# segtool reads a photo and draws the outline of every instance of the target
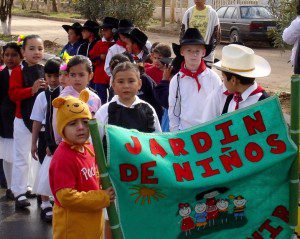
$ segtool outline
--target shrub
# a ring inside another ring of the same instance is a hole
[[[152,17],[155,6],[153,0],[79,0],[74,3],[76,10],[86,18],[91,20],[102,19],[107,16],[115,17],[119,19],[130,19],[134,24],[144,30],[148,24],[149,19]]]

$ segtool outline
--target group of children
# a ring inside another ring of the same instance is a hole
[[[222,72],[223,83],[217,73],[206,66],[203,58],[210,54],[212,47],[205,43],[199,31],[194,28],[187,29],[181,39],[179,45],[173,43],[172,47],[176,57],[171,59],[171,47],[158,42],[149,48],[148,37],[128,20],[122,20],[106,17],[101,27],[98,23],[89,20],[82,27],[79,23],[62,26],[68,33],[69,42],[64,48],[62,55],[67,51],[68,55],[74,55],[66,64],[58,57],[49,59],[45,65],[41,65],[44,50],[43,41],[38,35],[27,35],[21,45],[12,42],[6,44],[3,48],[4,69],[0,72],[1,83],[0,88],[0,119],[1,147],[0,151],[7,182],[7,197],[15,200],[16,207],[22,209],[30,206],[28,186],[33,186],[33,192],[41,196],[41,217],[44,221],[53,222],[53,238],[102,238],[103,224],[102,209],[108,206],[116,197],[113,189],[102,190],[98,169],[95,160],[93,147],[89,139],[88,121],[95,117],[99,122],[99,132],[105,142],[104,126],[108,124],[115,125],[148,133],[155,132],[183,130],[213,119],[225,113],[249,106],[267,97],[266,92],[255,82],[255,78],[270,75],[270,67],[266,60],[254,54],[253,50],[247,47],[233,44],[224,47],[222,51],[222,59],[213,66]],[[32,157],[40,162],[41,166],[35,180],[34,185],[28,181],[33,162]],[[111,238],[108,220],[106,216],[105,239]],[[54,198],[54,209],[50,200],[52,194]],[[100,27],[102,40],[98,35]]]

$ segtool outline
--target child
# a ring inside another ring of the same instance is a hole
[[[269,63],[263,58],[254,54],[254,51],[250,48],[240,45],[233,44],[223,47],[222,52],[222,60],[212,65],[221,71],[222,70],[223,84],[215,90],[213,92],[208,98],[203,113],[202,121],[205,122],[213,119],[221,115],[253,104],[268,97],[267,93],[256,83],[255,78],[268,76],[270,74],[271,70]]]
[[[60,85],[63,89],[67,86],[69,85],[68,80],[67,64],[66,63],[62,63],[64,64],[61,64],[59,71],[59,81]]]
[[[103,21],[103,25],[101,26],[102,40],[99,40],[91,50],[89,53],[89,57],[93,63],[94,69],[94,76],[93,81],[95,85],[95,89],[103,104],[107,102],[107,92],[109,85],[109,77],[104,70],[104,66],[106,55],[109,49],[114,43],[114,33],[117,29],[119,20],[115,18],[110,17],[106,17]]]
[[[110,62],[112,57],[117,54],[121,54],[125,52],[126,50],[126,38],[131,30],[134,28],[132,22],[126,19],[123,19],[119,21],[117,33],[119,38],[116,42],[116,44],[112,46],[108,49],[107,55],[105,60],[105,64],[104,68],[107,75],[111,76],[110,66]]]
[[[82,43],[82,34],[81,36],[82,27],[80,23],[76,22],[72,25],[61,25],[68,34],[68,42],[63,48],[61,51],[61,55],[65,54],[63,53],[66,52],[67,52],[68,55],[72,56],[76,55],[77,51],[79,47]]]
[[[101,107],[94,117],[99,120],[101,124],[100,133],[102,137],[104,134],[103,128],[105,124],[110,124],[119,126],[130,129],[136,129],[142,132],[161,132],[161,129],[158,118],[154,109],[151,105],[140,99],[137,95],[137,93],[140,89],[142,84],[140,77],[140,73],[136,65],[129,62],[125,62],[117,65],[113,71],[113,80],[112,85],[115,95],[111,101]]]
[[[52,123],[51,102],[59,96],[61,89],[59,83],[59,69],[61,62],[61,58],[52,58],[46,62],[44,69],[45,71],[45,77],[48,87],[45,91],[41,92],[37,97],[34,104],[30,118],[33,120],[32,139],[31,153],[33,158],[42,164],[40,171],[36,179],[35,186],[33,189],[37,194],[41,195],[42,204],[41,205],[41,219],[47,222],[52,222],[52,205],[49,200],[49,196],[51,196],[48,173],[51,156],[54,152],[56,148],[55,140],[53,143],[53,133],[50,129],[52,128],[51,123]],[[38,140],[38,146],[36,145]]]
[[[89,136],[88,120],[92,118],[87,102],[89,98],[88,92],[85,90],[80,93],[79,99],[71,96],[56,98],[53,102],[53,107],[57,108],[57,129],[59,134],[63,139],[54,154],[50,165],[49,176],[51,189],[55,199],[55,204],[53,210],[53,239],[70,238],[80,238],[89,239],[98,238],[102,239],[103,224],[102,209],[109,206],[115,197],[114,189],[110,188],[106,190],[101,190],[99,179],[99,172],[96,164],[92,145],[88,142]]]
[[[84,24],[82,28],[82,36],[84,43],[82,43],[79,47],[76,55],[81,55],[89,57],[88,56],[90,51],[99,39],[99,35],[98,32],[100,27],[98,23],[94,21],[90,20],[87,20]]]
[[[206,98],[214,89],[221,85],[221,81],[218,75],[214,72],[206,67],[203,57],[209,54],[212,46],[206,45],[199,31],[194,28],[189,28],[185,33],[179,45],[173,44],[173,48],[176,55],[180,55],[184,57],[184,60],[182,64],[179,73],[174,76],[170,82],[169,95],[169,111],[168,111],[170,123],[170,131],[183,130],[201,123],[202,113],[203,115],[203,109],[206,104]]]
[[[145,67],[145,71],[147,75],[151,77],[156,83],[157,84],[159,84],[163,77],[163,73],[165,64],[164,63],[160,61],[164,58],[166,59],[171,57],[171,49],[168,45],[160,43],[153,49],[153,53],[151,55],[153,62],[151,66]]]
[[[25,194],[27,189],[29,169],[32,163],[30,155],[32,122],[30,116],[35,99],[39,92],[47,87],[46,83],[44,80],[44,67],[39,64],[43,58],[44,49],[43,40],[37,35],[29,35],[23,40],[22,50],[25,61],[22,62],[22,66],[18,66],[12,70],[9,83],[9,96],[12,101],[16,103],[16,108],[14,124],[14,153],[12,179],[12,190],[16,199],[15,204],[17,208],[24,208],[30,206],[30,203]]]
[[[66,86],[62,91],[60,95],[62,97],[66,96],[70,96],[78,97],[81,91],[85,89],[89,92],[89,97],[90,97],[88,102],[89,108],[93,116],[97,112],[101,105],[101,101],[97,94],[87,88],[90,81],[93,77],[93,70],[91,61],[85,56],[78,55],[71,58],[67,65],[68,78],[68,82],[69,86]],[[53,114],[53,127],[55,139],[58,145],[62,138],[58,135],[56,128],[56,109],[54,109]]]
[[[145,33],[140,30],[137,28],[133,28],[128,34],[126,44],[126,50],[129,55],[130,56],[131,56],[136,63],[143,63],[148,57],[149,53],[147,48],[146,45],[148,38]]]
[[[130,129],[135,129],[144,132],[161,132],[161,129],[158,118],[154,109],[152,106],[138,97],[137,93],[141,87],[142,82],[140,78],[140,72],[136,65],[129,62],[124,62],[117,65],[112,72],[113,80],[112,85],[115,95],[111,101],[102,106],[96,114],[95,117],[100,123],[99,131],[101,136],[104,137],[104,125],[107,124],[115,125]],[[111,238],[108,219],[106,215],[105,234],[105,238]]]
[[[0,150],[1,154],[0,158],[3,159],[3,168],[7,184],[6,196],[8,200],[9,199],[13,200],[14,196],[11,190],[12,173],[13,161],[13,124],[15,116],[15,103],[10,100],[8,95],[9,85],[9,79],[11,72],[15,67],[19,66],[23,57],[21,52],[21,48],[16,42],[10,42],[3,46],[3,58],[5,67],[0,73],[1,84],[0,87],[0,130],[1,142]]]

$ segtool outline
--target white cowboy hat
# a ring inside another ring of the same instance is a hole
[[[254,54],[254,51],[250,48],[240,45],[235,44],[231,44],[222,48],[222,59],[218,62],[212,65],[219,70],[239,75],[244,77],[253,78],[264,77],[269,75],[271,71],[271,68],[268,62],[264,58]]]

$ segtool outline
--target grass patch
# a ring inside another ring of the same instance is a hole
[[[59,12],[48,12],[41,10],[42,11],[32,10],[24,10],[20,8],[16,7],[15,6],[12,10],[12,14],[23,14],[27,16],[39,16],[39,15],[51,17],[67,19],[79,19],[83,17],[81,15],[77,13]]]
[[[7,42],[14,41],[16,41],[18,37],[17,35],[12,35],[8,36],[1,34],[0,35],[0,40]]]

